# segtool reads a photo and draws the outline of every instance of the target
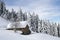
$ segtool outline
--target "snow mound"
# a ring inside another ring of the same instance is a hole
[[[10,22],[4,19],[5,18],[0,17],[0,28],[6,28],[8,23]]]
[[[60,38],[51,36],[49,35],[38,33],[27,35],[22,35],[19,33],[14,33],[14,32],[10,30],[11,31],[5,30],[0,30],[0,40],[60,40]]]

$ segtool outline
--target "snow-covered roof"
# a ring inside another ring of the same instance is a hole
[[[7,28],[16,28],[14,27],[19,28],[25,28],[26,26],[27,24],[28,26],[28,22],[26,21],[19,21],[21,22],[17,22],[9,23],[7,26]]]
[[[24,21],[20,22],[21,29],[23,26],[23,28],[27,26],[25,25],[28,25],[28,22],[27,21]]]

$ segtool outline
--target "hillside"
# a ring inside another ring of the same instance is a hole
[[[12,31],[4,30],[0,30],[0,40],[60,40],[60,38],[51,36],[49,35],[38,33],[27,35],[21,35],[20,33],[16,33]]]
[[[0,28],[5,28],[9,22],[10,21],[8,21],[5,19],[1,17],[0,18]]]

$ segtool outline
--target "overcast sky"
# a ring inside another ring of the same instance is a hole
[[[19,8],[23,8],[21,9],[28,12],[36,12],[34,13],[39,14],[39,18],[42,19],[47,19],[54,22],[60,22],[60,0],[5,0],[6,8],[10,10],[10,12],[13,7],[16,12],[17,10],[18,12]]]

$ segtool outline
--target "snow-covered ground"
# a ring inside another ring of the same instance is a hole
[[[60,40],[60,38],[51,36],[49,35],[38,33],[27,35],[22,35],[19,33],[15,33],[14,31],[2,30],[1,28],[0,33],[0,40]]]
[[[5,19],[1,17],[0,18],[0,28],[6,28],[6,27],[9,22],[10,21],[8,21]]]

